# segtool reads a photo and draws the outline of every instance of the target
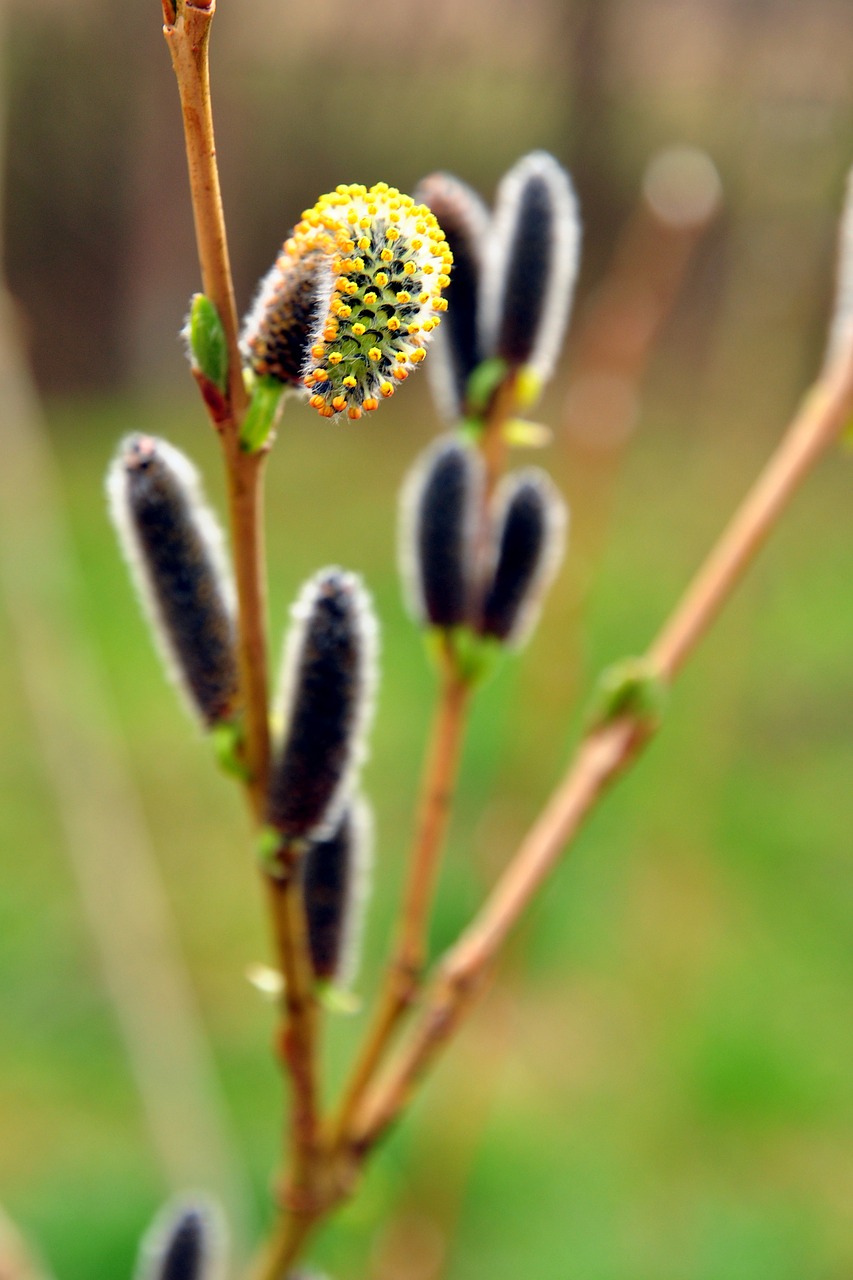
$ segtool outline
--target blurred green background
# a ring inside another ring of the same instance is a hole
[[[219,0],[212,52],[219,153],[241,307],[300,209],[340,181],[390,181],[407,190],[434,167],[450,168],[490,197],[501,174],[525,150],[546,146],[573,171],[585,217],[585,261],[569,353],[539,415],[556,429],[543,457],[574,508],[573,552],[533,643],[485,688],[473,714],[433,940],[436,951],[460,930],[561,772],[599,667],[645,646],[780,433],[821,359],[844,174],[853,157],[853,12],[846,0],[542,0],[415,4]],[[678,686],[660,740],[602,807],[517,935],[489,997],[367,1179],[361,1198],[319,1241],[315,1255],[341,1280],[834,1280],[853,1276],[853,628],[850,460],[840,451],[822,466]],[[56,564],[55,642],[70,652],[87,627],[110,717],[99,746],[127,763],[140,811],[112,807],[101,887],[109,905],[132,829],[147,828],[216,1068],[203,1097],[170,1096],[175,1143],[195,1184],[223,1189],[248,1235],[265,1223],[281,1131],[282,1094],[270,1051],[272,1011],[245,981],[246,968],[269,953],[242,805],[164,681],[106,521],[101,480],[118,435],[132,428],[162,433],[195,457],[216,500],[222,493],[217,450],[184,368],[177,332],[197,277],[174,88],[156,3],[31,0],[7,5],[4,81],[8,131],[5,188],[6,270],[43,402],[61,488],[40,511],[38,490],[18,492],[23,533],[6,557],[37,577],[51,557],[53,520],[69,519],[71,565]],[[63,817],[80,771],[60,735],[48,760],[26,676],[18,602],[0,598],[0,1201],[64,1280],[130,1274],[138,1234],[179,1178],[157,1152],[69,852]],[[273,649],[301,581],[321,564],[342,562],[367,576],[383,625],[383,684],[366,783],[378,815],[377,871],[359,991],[373,990],[395,912],[433,683],[418,638],[401,605],[394,555],[396,490],[412,458],[438,428],[423,375],[364,426],[328,426],[302,405],[289,407],[269,468],[269,544]],[[637,213],[642,176],[653,154],[674,142],[708,151],[722,178],[724,208],[695,246],[628,416],[610,437],[570,430],[584,331]],[[339,1080],[364,1018],[336,1019],[328,1034],[329,1087]],[[174,1007],[154,968],[149,993],[155,1055],[166,1051]],[[196,1136],[206,1114],[229,1150],[230,1180]],[[86,719],[85,697],[45,672],[50,699]]]

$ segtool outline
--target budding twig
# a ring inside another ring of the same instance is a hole
[[[255,822],[262,823],[265,813],[270,754],[262,502],[262,480],[266,449],[246,453],[240,446],[240,427],[248,407],[238,340],[238,324],[217,168],[210,95],[208,43],[216,5],[180,0],[176,8],[164,0],[165,33],[179,87],[196,235],[204,292],[217,309],[228,354],[228,377],[224,408],[211,415],[223,445],[238,602],[238,651],[244,730],[243,753],[248,772],[247,791]],[[266,876],[268,896],[279,963],[287,983],[281,1037],[282,1058],[292,1082],[294,1167],[291,1198],[297,1201],[310,1182],[315,1158],[316,1108],[314,1005],[302,904],[292,876],[281,885]],[[301,1230],[297,1213],[287,1218],[286,1234]]]
[[[397,1061],[355,1117],[352,1132],[353,1149],[360,1160],[395,1121],[422,1077],[461,1024],[505,939],[609,785],[632,764],[656,729],[639,714],[626,714],[590,732],[581,743],[572,765],[475,919],[441,963],[423,1014]],[[841,354],[816,382],[777,449],[648,652],[649,671],[665,682],[672,680],[713,623],[793,497],[820,458],[833,445],[853,414],[853,352],[853,348]]]
[[[335,1142],[341,1141],[400,1024],[418,992],[427,951],[427,935],[441,853],[447,831],[471,691],[470,685],[461,679],[451,661],[444,655],[440,688],[424,768],[422,788],[398,938],[374,1020],[346,1088],[333,1135]]]

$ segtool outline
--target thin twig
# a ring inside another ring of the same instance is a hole
[[[506,938],[602,794],[633,761],[654,731],[654,726],[639,717],[628,714],[593,731],[584,739],[568,772],[475,919],[442,962],[421,1020],[388,1076],[367,1099],[354,1124],[354,1150],[361,1160],[397,1118],[419,1081],[462,1022]],[[663,680],[671,680],[708,630],[797,491],[820,457],[833,445],[853,414],[853,354],[852,350],[839,359],[813,387],[778,448],[648,652],[649,668]]]
[[[266,451],[244,452],[240,445],[240,427],[248,407],[238,340],[238,324],[218,174],[211,108],[208,49],[216,3],[163,0],[166,24],[164,29],[179,87],[195,227],[204,291],[219,313],[229,356],[228,386],[224,406],[208,407],[222,444],[227,477],[230,522],[238,600],[239,669],[244,725],[243,753],[248,775],[247,792],[256,825],[264,821],[270,754],[263,529],[263,479]],[[289,1237],[310,1198],[318,1152],[318,1101],[315,1028],[317,1009],[311,979],[303,905],[293,868],[283,882],[264,876],[279,965],[285,980],[280,1054],[292,1083],[293,1107],[291,1122],[292,1172],[285,1199],[289,1210],[279,1230]]]
[[[354,1114],[404,1016],[416,997],[427,952],[427,935],[440,859],[448,824],[470,696],[470,685],[461,679],[451,661],[445,655],[437,704],[426,756],[419,807],[399,935],[375,1017],[346,1088],[332,1139],[337,1144],[344,1136]]]
[[[238,339],[239,329],[218,171],[211,104],[208,51],[211,26],[215,13],[215,3],[200,6],[184,0],[178,6],[178,14],[174,22],[165,21],[164,32],[178,83],[182,111],[195,230],[204,292],[217,309],[226,339],[229,363],[228,397],[234,424],[238,425],[247,408],[247,397],[243,381]]]

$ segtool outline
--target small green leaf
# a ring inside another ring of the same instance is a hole
[[[613,664],[601,673],[593,693],[588,720],[590,729],[596,729],[624,716],[634,717],[652,729],[656,729],[662,721],[668,698],[668,686],[644,659],[630,658]]]
[[[509,368],[504,360],[494,357],[481,362],[469,376],[466,388],[466,402],[473,416],[479,417],[486,413],[494,396],[507,376]]]
[[[262,868],[270,875],[275,878],[281,878],[281,870],[280,855],[282,851],[282,834],[273,827],[267,826],[261,830],[257,844],[257,855]]]
[[[240,446],[246,452],[256,452],[265,445],[274,426],[285,385],[276,379],[269,377],[259,377],[254,381],[249,407],[240,429]]]
[[[436,665],[440,665],[448,652],[458,676],[467,684],[475,686],[482,684],[493,674],[503,654],[503,646],[494,637],[480,636],[468,626],[456,626],[448,629],[433,627],[425,633],[425,641],[429,655]]]
[[[216,760],[224,772],[246,782],[250,776],[242,757],[243,736],[241,726],[238,722],[225,720],[217,723],[212,727],[210,734]]]
[[[193,361],[204,377],[222,393],[226,393],[228,380],[228,355],[225,335],[216,307],[204,294],[198,293],[192,297],[189,318],[189,342]]]
[[[361,999],[356,994],[329,981],[319,981],[316,985],[316,994],[319,1002],[329,1013],[351,1016],[360,1012],[362,1005]]]

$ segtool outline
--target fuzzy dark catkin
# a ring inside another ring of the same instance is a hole
[[[346,805],[333,831],[323,839],[312,842],[306,851],[302,864],[302,886],[312,967],[316,978],[345,986],[353,982],[358,966],[362,921],[368,895],[372,852],[372,816],[366,801],[360,798]]]
[[[562,343],[579,264],[581,231],[577,202],[568,174],[550,154],[535,151],[521,159],[505,176],[500,184],[485,257],[480,316],[481,343],[485,353],[503,358],[511,367],[527,367],[542,384],[550,377]]]
[[[482,360],[482,354],[478,331],[478,312],[483,253],[489,221],[489,213],[483,201],[470,187],[448,173],[429,174],[419,185],[414,197],[432,210],[445,233],[453,258],[453,272],[445,294],[449,306],[442,327],[435,340],[429,368],[434,393],[440,412],[452,422],[463,414],[469,377]]]
[[[319,839],[333,829],[365,752],[365,738],[372,712],[376,679],[377,626],[369,596],[358,577],[339,568],[324,569],[306,583],[293,610],[293,620],[286,646],[279,703],[283,709],[283,734],[273,756],[268,795],[268,821],[286,840]]]
[[[219,525],[204,501],[196,470],[185,456],[163,440],[137,433],[124,439],[108,472],[107,487],[110,510],[129,567],[171,675],[206,727],[228,718],[234,711],[239,690],[231,587]]]
[[[455,437],[443,437],[430,446],[416,461],[401,492],[398,541],[400,570],[408,605],[415,618],[424,625],[442,628],[458,626],[469,620],[471,610],[478,517],[484,480],[482,459],[478,451]]]
[[[568,522],[568,512],[564,501],[547,474],[536,468],[529,468],[506,476],[495,493],[492,535],[491,563],[483,602],[480,631],[514,648],[523,643],[535,627],[544,595],[556,574],[563,556]]]
[[[303,369],[309,354],[312,333],[316,327],[317,313],[328,290],[327,278],[328,272],[324,257],[318,250],[297,259],[281,254],[259,285],[255,300],[243,323],[241,347],[244,358],[259,376],[270,377],[293,387],[302,388]]]
[[[135,1280],[218,1280],[224,1269],[225,1235],[223,1220],[217,1205],[206,1199],[195,1198],[168,1203],[159,1213],[143,1239]]]

